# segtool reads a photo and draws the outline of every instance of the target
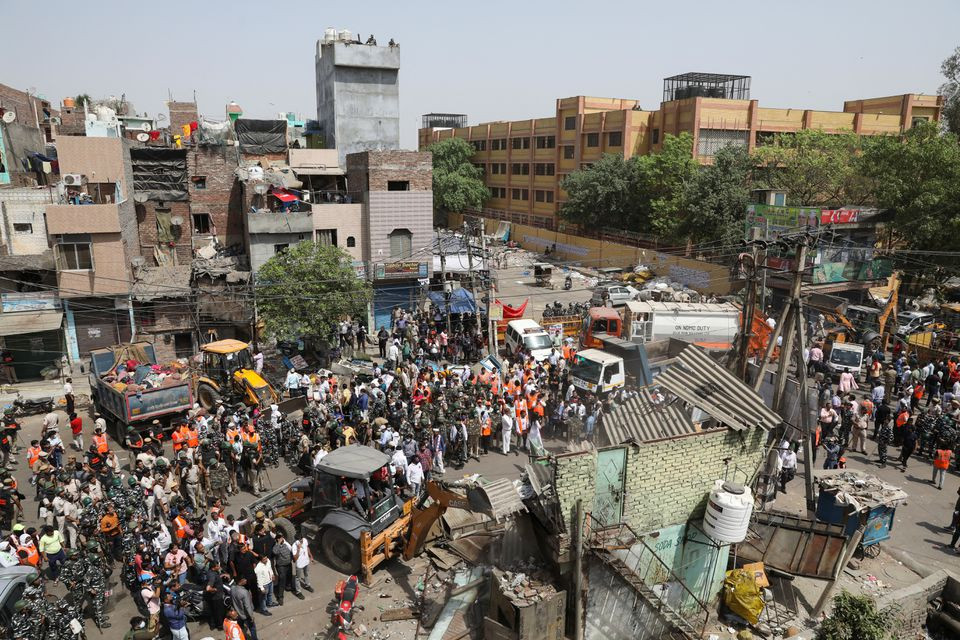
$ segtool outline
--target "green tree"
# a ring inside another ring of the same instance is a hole
[[[679,136],[666,135],[661,152],[639,157],[641,210],[646,212],[648,230],[661,239],[672,242],[682,242],[686,213],[686,193],[689,186],[694,179],[700,166],[692,154],[693,139],[691,134],[683,133]]]
[[[481,208],[491,194],[484,183],[482,170],[472,164],[472,160],[475,150],[467,141],[459,138],[449,138],[430,145],[428,150],[432,153],[433,163],[433,194],[436,208],[446,212],[460,212],[468,208]]]
[[[795,133],[778,135],[771,144],[758,147],[754,155],[760,169],[757,174],[757,188],[779,189],[787,191],[790,202],[796,205],[821,206],[833,208],[845,205],[861,205],[867,203],[871,193],[869,184],[862,179],[858,158],[864,139],[852,132],[838,133],[827,133],[820,130],[804,129]]]
[[[883,640],[897,637],[894,624],[895,610],[889,608],[882,611],[877,611],[874,599],[867,595],[854,595],[844,590],[833,598],[833,608],[830,616],[821,623],[816,636],[817,640]]]
[[[86,105],[92,104],[92,100],[89,94],[83,93],[75,96],[75,104],[77,108],[82,108]]]
[[[369,284],[357,276],[348,254],[338,247],[319,244],[305,240],[270,258],[256,274],[258,312],[264,323],[267,335],[281,339],[289,339],[301,336],[315,336],[325,340],[331,336],[337,323],[345,316],[364,317],[372,294]]]
[[[944,60],[941,66],[941,72],[946,80],[939,88],[939,94],[945,98],[941,119],[944,129],[960,136],[960,46],[958,46],[950,56]]]
[[[924,123],[913,127],[901,136],[877,136],[865,140],[860,165],[865,176],[871,180],[873,196],[877,207],[889,213],[896,240],[912,249],[929,250],[955,250],[955,237],[960,231],[960,147],[957,136],[951,133],[943,134],[935,123]]]
[[[751,181],[755,166],[754,160],[746,149],[741,147],[728,146],[719,150],[715,155],[712,164],[701,167],[689,184],[685,194],[685,214],[682,232],[693,243],[720,241],[726,243],[739,243],[743,240],[745,211],[750,201]]]
[[[585,227],[603,227],[622,228],[635,227],[642,216],[638,209],[640,205],[637,192],[639,157],[625,159],[619,154],[606,154],[588,168],[572,172],[563,179],[560,186],[568,195],[559,212],[562,218]]]

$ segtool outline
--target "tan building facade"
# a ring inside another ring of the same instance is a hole
[[[753,151],[757,146],[771,143],[776,135],[812,128],[835,133],[851,131],[865,135],[900,133],[921,120],[939,121],[943,98],[932,95],[909,94],[844,102],[842,111],[821,111],[805,109],[760,107],[758,100],[749,99],[749,78],[738,76],[747,80],[746,91],[725,93],[738,98],[701,96],[679,97],[682,93],[665,91],[664,100],[656,110],[642,110],[636,100],[579,96],[558,99],[552,117],[486,123],[458,128],[423,128],[419,130],[419,149],[426,150],[430,144],[451,137],[466,139],[476,148],[474,163],[484,171],[485,181],[492,194],[483,213],[488,216],[551,229],[556,228],[557,212],[566,195],[558,186],[568,173],[588,166],[606,153],[622,154],[623,158],[655,152],[662,148],[665,137],[686,132],[692,134],[694,154],[701,162],[709,163],[716,150],[732,143]],[[714,74],[688,74],[700,77]]]

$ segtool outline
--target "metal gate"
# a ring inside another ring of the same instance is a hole
[[[598,450],[595,495],[592,516],[601,522],[608,525],[620,522],[623,506],[623,499],[625,475],[626,450],[621,448]]]

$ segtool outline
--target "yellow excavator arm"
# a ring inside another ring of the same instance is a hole
[[[407,542],[403,551],[403,560],[409,560],[421,552],[427,535],[432,527],[446,511],[450,507],[462,509],[469,511],[483,512],[485,509],[477,509],[466,496],[450,491],[437,482],[429,481],[426,487],[427,496],[432,500],[431,504],[424,508],[414,506]]]

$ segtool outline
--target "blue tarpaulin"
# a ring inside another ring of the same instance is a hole
[[[476,305],[472,294],[466,289],[460,288],[454,290],[450,295],[450,302],[451,312],[459,314],[466,313],[476,313]],[[438,307],[442,313],[447,313],[445,294],[439,291],[435,291],[428,294],[429,298],[434,306]]]

